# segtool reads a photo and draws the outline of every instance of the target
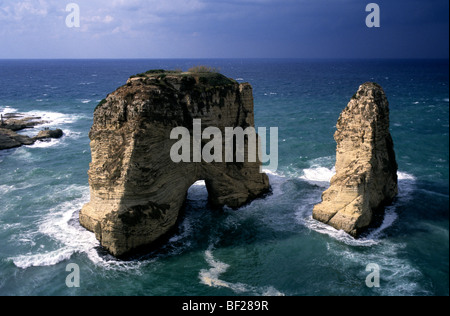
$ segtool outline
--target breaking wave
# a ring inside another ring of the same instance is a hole
[[[272,286],[264,287],[257,287],[249,285],[242,283],[233,283],[225,281],[220,279],[220,276],[226,272],[229,268],[231,266],[214,258],[213,253],[214,247],[215,246],[211,245],[205,252],[204,257],[210,268],[201,270],[199,274],[200,281],[201,283],[210,287],[222,288],[226,288],[230,289],[237,294],[241,294],[246,293],[254,295],[265,296],[284,296],[284,294],[279,291]]]

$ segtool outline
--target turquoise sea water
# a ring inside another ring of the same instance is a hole
[[[236,60],[58,60],[0,61],[0,113],[20,112],[39,115],[52,122],[44,126],[62,128],[66,133],[62,139],[0,152],[0,295],[358,295],[449,295],[449,84],[448,61],[365,61]],[[222,73],[239,81],[250,82],[254,88],[256,125],[279,128],[279,169],[270,175],[274,194],[236,211],[208,210],[206,188],[199,182],[189,190],[185,215],[176,233],[164,247],[135,260],[119,261],[104,252],[92,234],[78,225],[78,212],[89,199],[87,172],[90,160],[89,133],[95,105],[109,93],[125,83],[129,76],[154,68],[187,69],[200,63],[220,68]],[[391,105],[391,128],[399,165],[400,193],[396,203],[387,209],[385,222],[358,241],[311,219],[313,205],[318,203],[333,173],[336,146],[333,135],[339,115],[359,86],[366,81],[376,81],[384,87]],[[68,263],[77,263],[81,270],[79,288],[68,288],[65,283]],[[380,288],[368,288],[366,266],[372,263],[380,265]]]

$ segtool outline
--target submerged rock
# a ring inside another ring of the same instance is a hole
[[[382,87],[374,83],[366,83],[361,86],[339,118],[335,139],[337,143],[336,170],[336,175],[332,178],[330,188],[322,194],[322,202],[314,207],[313,218],[340,230],[343,230],[356,238],[373,223],[376,213],[384,213],[384,207],[392,203],[398,192],[397,166],[392,137],[389,130],[389,104]]]
[[[248,84],[240,84],[217,73],[178,73],[159,70],[149,72],[130,78],[126,85],[119,88],[99,104],[94,114],[94,123],[90,132],[92,159],[89,172],[91,199],[82,209],[79,216],[81,225],[93,232],[104,247],[114,256],[123,256],[141,247],[153,244],[175,227],[189,188],[198,180],[205,180],[211,204],[217,206],[240,207],[267,192],[270,186],[267,175],[260,173],[260,162],[228,163],[184,162],[176,163],[171,160],[170,151],[176,140],[171,140],[170,134],[174,127],[186,127],[192,135],[194,119],[202,119],[202,128],[217,127],[223,132],[226,127],[253,127],[254,123],[252,87]]]

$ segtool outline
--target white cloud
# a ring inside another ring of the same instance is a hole
[[[103,23],[108,24],[114,21],[114,19],[113,17],[109,15],[103,16],[95,15],[97,16],[82,16],[81,18],[82,22],[89,23]]]
[[[30,0],[22,1],[15,1],[8,0],[0,2],[0,14],[1,20],[8,22],[16,21],[20,21],[26,18],[33,17],[43,17],[47,16],[49,6],[47,2],[43,0],[34,1]]]
[[[14,7],[16,14],[20,16],[27,15],[31,15],[46,16],[48,12],[47,10],[48,8],[48,4],[43,0],[36,1],[28,0],[27,1],[23,1],[17,2],[15,3]]]
[[[206,4],[199,0],[145,0],[147,1],[139,0],[113,0],[112,3],[113,8],[118,8],[122,10],[137,11],[141,13],[164,14],[184,14],[197,11],[203,9]]]

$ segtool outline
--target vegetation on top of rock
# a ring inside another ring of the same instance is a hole
[[[204,65],[199,65],[193,67],[188,70],[189,73],[219,73],[219,69],[212,67]]]
[[[130,79],[139,78],[155,78],[159,80],[164,80],[168,76],[180,76],[185,78],[189,77],[194,78],[197,83],[214,87],[228,85],[237,83],[235,81],[219,73],[217,68],[201,65],[190,68],[186,73],[179,69],[177,70],[170,70],[158,69],[150,70],[146,72],[131,76]],[[157,82],[153,82],[153,84],[157,84]]]
[[[203,73],[205,74],[200,74],[199,78],[198,76],[198,81],[202,84],[214,87],[227,85],[234,84],[237,82],[219,73],[209,73],[211,74]]]
[[[154,69],[152,70],[146,71],[145,73],[141,73],[134,75],[130,76],[130,78],[144,77],[148,77],[150,75],[159,75],[166,74],[164,75],[171,74],[178,74],[182,73],[182,70],[170,70],[158,69]]]

